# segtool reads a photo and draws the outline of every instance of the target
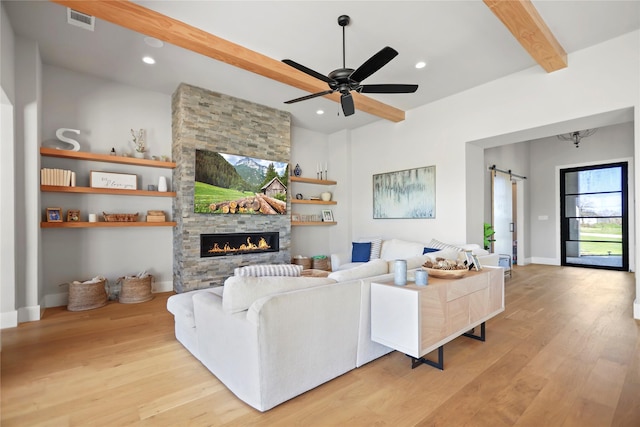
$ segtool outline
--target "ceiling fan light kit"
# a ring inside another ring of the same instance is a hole
[[[338,92],[341,92],[341,104],[344,116],[349,116],[355,114],[355,106],[351,92],[355,91],[359,93],[381,94],[413,93],[418,89],[418,85],[412,84],[384,84],[362,85],[361,82],[376,72],[399,54],[392,48],[387,46],[371,57],[356,69],[348,68],[346,66],[345,28],[350,22],[350,17],[342,14],[338,19],[338,23],[343,29],[343,62],[342,67],[332,71],[326,76],[294,61],[286,58],[282,62],[328,84],[330,89],[290,100],[284,104],[290,104]]]

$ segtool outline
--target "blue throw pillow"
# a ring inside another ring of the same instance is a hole
[[[440,251],[441,249],[425,247],[423,251],[423,254],[427,254],[428,253]]]
[[[351,262],[367,262],[370,260],[371,246],[371,242],[362,243],[352,242],[352,257]]]

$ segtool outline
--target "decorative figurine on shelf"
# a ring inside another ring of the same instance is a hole
[[[300,167],[297,163],[293,171],[295,177],[300,177],[302,173],[302,171]]]
[[[111,157],[112,156],[116,156],[116,152],[114,147],[113,147],[110,152]]]
[[[80,147],[78,141],[74,140],[63,135],[64,132],[72,132],[80,135],[80,130],[65,128],[61,128],[56,131],[56,137],[62,142],[70,145],[72,148],[65,148],[55,147],[58,149],[64,149],[72,151],[79,151]]]
[[[144,129],[140,129],[136,135],[135,130],[131,129],[131,133],[133,137],[132,141],[135,147],[134,157],[139,158],[144,158],[146,149],[145,140],[145,134]]]

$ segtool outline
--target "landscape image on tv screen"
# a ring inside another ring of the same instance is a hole
[[[195,170],[195,181],[194,212],[212,214],[256,214],[279,215],[286,214],[287,189],[288,181],[288,163],[256,158],[196,149]]]

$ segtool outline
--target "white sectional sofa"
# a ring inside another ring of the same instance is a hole
[[[399,259],[406,259],[409,265],[415,265],[407,268],[415,268],[423,264],[416,265],[412,260],[419,261],[426,247],[430,250],[437,250],[437,252],[429,252],[428,255],[432,258],[439,256],[446,258],[455,258],[465,250],[471,250],[474,255],[478,256],[481,265],[494,266],[499,266],[499,255],[486,251],[476,244],[449,244],[433,239],[428,243],[415,242],[399,239],[364,238],[356,240],[355,244],[371,242],[370,260],[379,258],[389,262]],[[352,262],[352,252],[345,252],[343,253],[336,253],[331,255],[331,267],[333,271],[346,270],[363,264],[363,262]]]
[[[169,298],[167,308],[174,315],[176,338],[222,382],[239,398],[256,409],[264,411],[368,362],[393,350],[370,340],[370,282],[377,280],[391,280],[393,276],[388,273],[388,263],[382,260],[373,261],[347,271],[331,273],[328,278],[300,277],[229,277],[223,287],[194,291],[175,295]]]
[[[167,308],[175,317],[175,337],[205,366],[239,398],[256,409],[264,411],[394,350],[371,340],[370,289],[372,282],[393,280],[393,271],[396,258],[406,259],[410,278],[413,270],[423,265],[428,256],[442,255],[446,253],[421,254],[425,245],[393,239],[383,242],[381,258],[330,273],[326,278],[272,276],[268,277],[234,276],[227,279],[223,287],[205,289],[174,295],[169,298]],[[457,250],[448,254],[456,258]]]

